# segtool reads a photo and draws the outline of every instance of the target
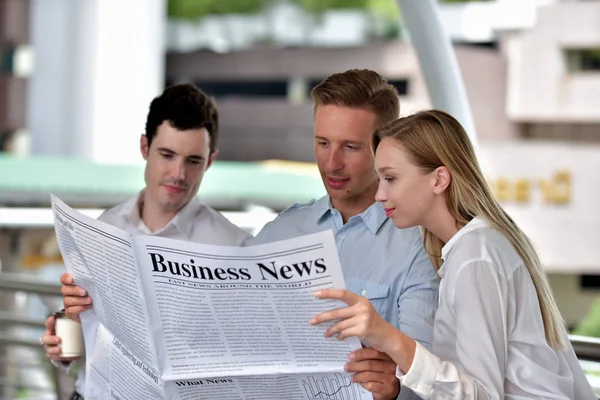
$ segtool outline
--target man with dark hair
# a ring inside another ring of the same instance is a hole
[[[151,102],[148,116],[145,127],[145,135],[148,140],[149,146],[157,133],[159,127],[166,121],[173,127],[179,130],[198,129],[205,128],[208,133],[210,141],[209,149],[211,154],[216,152],[218,137],[218,128],[219,122],[217,109],[211,98],[191,84],[182,84],[168,87],[162,94]]]
[[[374,130],[399,117],[399,102],[397,90],[377,73],[369,70],[351,70],[332,75],[314,88],[311,94],[314,104],[314,142],[317,165],[327,192],[326,197],[304,204],[297,204],[284,211],[273,221],[264,227],[257,237],[249,240],[248,245],[286,239],[331,229],[334,233],[342,268],[348,290],[368,298],[379,314],[395,327],[427,347],[432,343],[433,323],[437,302],[438,279],[435,271],[423,247],[420,233],[417,228],[397,229],[387,217],[381,203],[374,202],[378,184],[371,147],[371,138]],[[353,380],[372,392],[376,400],[417,397],[412,391],[400,388],[396,373],[396,366],[388,356],[370,348],[364,348],[355,353],[355,358],[348,363],[346,371],[354,373]]]
[[[208,96],[191,84],[182,84],[169,87],[158,97],[151,102],[146,124],[146,133],[141,135],[140,148],[143,157],[146,161],[145,172],[146,187],[137,195],[129,200],[105,211],[98,219],[124,230],[133,235],[144,234],[208,244],[235,246],[242,244],[249,235],[229,221],[222,215],[201,202],[196,195],[204,174],[217,157],[218,121],[218,112],[213,102]],[[69,274],[62,274],[61,279],[66,314],[72,319],[79,320],[79,313],[92,308],[92,299],[87,296],[85,290],[74,285],[73,277]],[[68,368],[73,360],[60,358],[60,339],[54,335],[54,316],[46,320],[46,331],[40,340],[44,346],[48,357],[56,366]],[[76,390],[71,397],[72,400],[83,399],[86,369],[82,366],[76,384]]]

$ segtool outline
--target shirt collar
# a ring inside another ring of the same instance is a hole
[[[191,235],[196,215],[199,213],[202,204],[197,196],[193,196],[190,200],[175,216],[165,227],[153,233],[156,234],[172,227],[176,228],[184,237],[190,237]],[[152,234],[143,221],[140,216],[140,210],[143,205],[145,190],[141,190],[137,195],[126,202],[119,212],[119,216],[128,220],[128,222],[135,226],[140,230],[148,234]]]
[[[318,223],[323,222],[331,213],[335,209],[332,207],[330,199],[328,194],[315,202],[316,217]]]
[[[360,214],[351,218],[361,218],[363,222],[373,234],[376,234],[379,229],[387,219],[388,219],[381,203],[376,202]],[[330,197],[327,195],[315,202],[315,206],[317,219],[317,223],[321,223],[332,215],[339,212],[332,206]]]
[[[442,247],[441,254],[442,260],[445,261],[451,251],[464,235],[479,228],[487,225],[484,219],[479,217],[475,217],[462,228]],[[443,278],[444,267],[443,263],[438,272],[439,276]]]
[[[194,195],[189,201],[175,216],[167,225],[168,226],[172,224],[182,233],[184,237],[191,237],[193,228],[195,223],[198,220],[197,217],[200,212],[203,205],[199,200],[198,196]]]
[[[132,225],[137,226],[143,221],[141,221],[139,209],[140,209],[140,205],[143,201],[144,189],[135,196],[126,201],[123,205],[119,210],[118,215],[119,217],[124,219]]]

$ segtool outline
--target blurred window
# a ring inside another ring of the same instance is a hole
[[[255,80],[241,81],[229,80],[217,81],[213,80],[209,81],[196,81],[195,84],[208,94],[217,98],[230,97],[266,97],[283,98],[287,97],[288,87],[288,80],[280,79],[282,80]]]
[[[592,48],[588,49],[570,49],[565,51],[567,65],[569,72],[577,72],[600,71],[600,48]]]

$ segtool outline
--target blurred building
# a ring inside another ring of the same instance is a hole
[[[164,28],[166,24],[166,0],[136,0],[121,2],[98,0],[75,1],[65,0],[0,0],[0,150],[41,155],[68,156],[106,163],[138,163],[138,146],[150,100],[160,92],[164,84]]]
[[[445,27],[452,37],[473,113],[478,136],[483,139],[529,138],[600,141],[600,25],[596,24],[600,11],[600,1],[523,1],[499,1],[441,5],[441,14]],[[335,34],[340,38],[338,47],[329,40],[319,42],[319,32],[328,29],[322,26],[317,27],[313,36],[308,35],[303,42],[292,34],[275,29],[273,41],[281,46],[260,46],[245,50],[219,52],[219,35],[198,35],[218,23],[217,19],[199,25],[194,35],[189,29],[171,29],[171,51],[167,57],[167,82],[192,81],[217,98],[223,115],[223,131],[222,156],[228,159],[245,160],[279,158],[312,161],[312,138],[298,133],[311,129],[310,89],[327,75],[350,68],[369,68],[382,72],[400,91],[403,114],[431,106],[415,52],[409,41],[401,40],[385,43],[369,42],[366,24],[339,24],[332,15],[329,19],[331,25],[343,28]],[[298,31],[304,23],[290,18],[290,32]],[[246,38],[257,32],[241,29],[231,35]],[[178,49],[193,47],[194,42],[209,49],[182,52]],[[336,16],[342,21],[353,17],[346,12]]]
[[[234,160],[251,160],[277,158],[305,161],[313,161],[312,104],[309,93],[312,88],[330,74],[352,68],[368,68],[382,73],[399,90],[403,114],[430,107],[429,97],[415,52],[409,43],[397,41],[383,44],[372,44],[360,47],[322,48],[308,47],[279,49],[270,47],[225,53],[202,51],[187,53],[172,53],[167,56],[167,78],[169,82],[192,81],[204,90],[216,97],[222,117],[221,157]],[[486,47],[458,45],[455,47],[471,104],[478,134],[483,138],[512,137],[517,134],[514,125],[506,116],[507,63],[501,52]]]
[[[29,0],[0,0],[0,150],[11,148],[14,142],[16,132],[26,128],[26,100],[27,82],[24,76],[23,59],[26,55],[27,51],[26,47],[29,42]]]
[[[565,1],[567,0],[539,8],[536,24],[529,30],[522,32],[505,32],[501,37],[505,56],[509,63],[509,78],[507,112],[511,119],[519,124],[520,135],[526,138],[539,138],[600,142],[600,23],[600,1]]]

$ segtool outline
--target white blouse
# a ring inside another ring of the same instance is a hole
[[[398,368],[397,375],[403,387],[408,387],[424,399],[556,399],[597,400],[569,343],[564,350],[554,351],[546,342],[541,314],[535,289],[527,268],[507,239],[479,218],[475,218],[452,237],[442,250],[443,265],[438,272],[441,278],[438,309],[435,319],[432,353],[418,344],[411,368],[404,374]]]

